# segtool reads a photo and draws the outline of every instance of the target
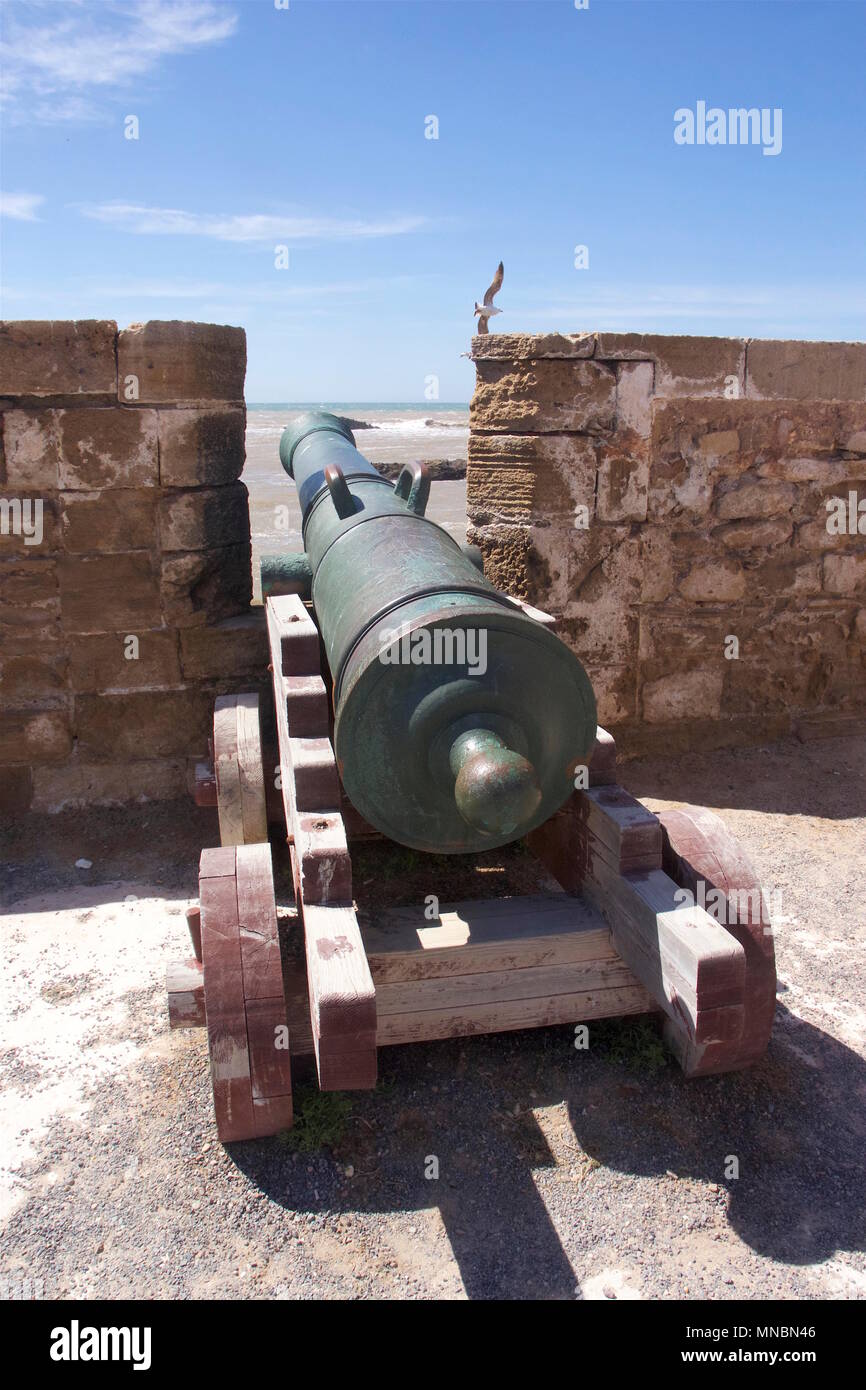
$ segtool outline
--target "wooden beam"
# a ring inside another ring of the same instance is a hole
[[[376,994],[352,902],[351,864],[340,807],[340,788],[332,746],[328,737],[327,703],[320,674],[309,669],[313,659],[319,660],[318,633],[298,596],[268,598],[267,610],[278,732],[282,791],[290,842],[297,905],[304,932],[312,1039],[321,1089],[372,1088],[376,1079]]]
[[[742,1031],[745,966],[743,947],[699,907],[685,902],[675,883],[661,869],[661,828],[656,817],[619,787],[602,787],[575,794],[562,813],[528,838],[532,848],[566,888],[587,893],[609,922],[614,946],[661,1009],[695,1042],[734,1038]]]

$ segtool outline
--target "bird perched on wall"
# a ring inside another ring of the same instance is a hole
[[[504,265],[500,260],[494,279],[484,295],[482,306],[475,302],[474,315],[478,315],[478,325],[477,330],[478,334],[485,334],[489,332],[488,322],[489,318],[502,312],[502,310],[494,306],[493,301],[503,282],[504,272]]]

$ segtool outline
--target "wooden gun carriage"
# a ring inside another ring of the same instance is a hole
[[[378,1047],[648,1013],[662,1015],[664,1038],[689,1078],[743,1068],[764,1054],[772,1025],[776,987],[772,931],[755,871],[719,816],[693,808],[654,814],[617,784],[614,740],[600,728],[575,789],[553,814],[529,830],[523,842],[556,881],[561,891],[442,904],[385,909],[360,926],[353,889],[352,844],[377,834],[349,801],[335,754],[331,677],[314,611],[297,592],[265,596],[276,728],[262,731],[257,694],[218,698],[214,717],[213,766],[199,769],[196,800],[218,807],[221,845],[201,853],[199,906],[187,913],[195,956],[167,969],[170,1026],[207,1028],[218,1136],[227,1142],[275,1134],[292,1124],[292,1058],[312,1057],[322,1090],[365,1089],[376,1085]],[[278,789],[294,884],[294,910],[288,922],[290,951],[281,952],[268,826],[271,785]],[[496,600],[542,625],[550,619],[500,594]],[[276,779],[263,759],[263,745],[276,748]],[[338,506],[342,482],[326,482]]]

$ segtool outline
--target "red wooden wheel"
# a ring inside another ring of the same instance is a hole
[[[292,1125],[291,1069],[270,849],[267,843],[259,843],[203,850],[200,868],[200,900],[205,1009],[217,1130],[222,1142],[268,1136]]]
[[[685,1042],[668,1024],[665,1031],[669,1045],[677,1052],[686,1075],[697,1076],[739,1069],[760,1059],[767,1047],[775,1011],[776,979],[773,935],[758,875],[752,863],[720,817],[705,808],[692,807],[659,812],[663,835],[663,863],[665,871],[679,886],[689,890],[741,944],[746,955],[745,1011],[743,1034],[734,1041],[712,1041],[702,1045]],[[725,896],[722,903],[710,896],[715,889]]]

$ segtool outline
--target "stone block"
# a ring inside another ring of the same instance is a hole
[[[603,665],[587,660],[585,664],[596,698],[598,723],[604,728],[609,729],[636,717],[637,691],[637,669],[635,663]]]
[[[36,706],[43,708],[67,704],[66,690],[67,660],[64,648],[56,642],[36,642],[24,636],[14,637],[4,636],[0,651],[0,707],[19,709]]]
[[[46,409],[38,411],[11,409],[0,414],[5,464],[2,480],[4,489],[14,492],[18,490],[52,493],[59,487],[59,419],[61,411]]]
[[[743,558],[747,579],[747,592],[774,598],[788,598],[812,596],[821,593],[821,572],[820,561],[817,556],[808,557],[786,545],[767,554],[759,550]]]
[[[866,343],[822,342],[761,340],[753,339],[748,342],[746,376],[746,398],[759,400],[776,399],[811,401],[866,401]]]
[[[30,809],[33,797],[33,769],[28,766],[6,767],[0,772],[0,815],[9,821],[20,815],[24,814]]]
[[[659,723],[684,719],[692,720],[717,719],[720,714],[726,663],[722,657],[716,665],[676,673],[642,684],[640,695],[643,719],[648,723]]]
[[[8,488],[0,496],[0,556],[11,555],[31,556],[40,555],[52,555],[58,548],[60,541],[58,521],[58,503],[55,495],[16,490],[14,494]]]
[[[18,636],[42,640],[53,633],[56,637],[60,608],[56,562],[52,558],[23,558],[0,560],[0,632],[9,637]]]
[[[218,486],[235,481],[243,470],[245,458],[245,434],[246,412],[242,407],[224,409],[200,410],[189,409],[160,410],[158,414],[160,481],[162,487],[177,487]]]
[[[825,554],[823,558],[823,587],[826,592],[844,596],[856,596],[862,600],[866,595],[866,550],[851,554]]]
[[[570,543],[568,561],[568,598],[558,630],[583,659],[604,665],[627,663],[636,660],[638,631],[637,603],[640,595],[640,551],[638,537],[630,534],[628,528],[596,527],[585,533],[574,532]]]
[[[63,628],[70,633],[99,633],[109,631],[140,632],[161,623],[160,587],[151,552],[137,551],[88,557],[66,556],[58,561],[61,620]]]
[[[476,361],[483,360],[562,359],[589,358],[593,356],[596,343],[596,334],[589,332],[570,334],[559,334],[492,333],[485,335],[474,335],[472,341],[472,359]]]
[[[719,519],[767,518],[789,513],[798,498],[798,489],[794,484],[775,482],[767,480],[753,480],[746,478],[733,485],[730,489],[719,494],[716,501],[715,509]]]
[[[31,764],[62,761],[72,751],[72,734],[68,713],[65,709],[44,710],[0,710],[0,764]]]
[[[854,421],[855,408],[820,402],[806,404],[705,399],[692,401],[654,402],[653,413],[648,514],[653,521],[690,514],[698,518],[707,514],[715,489],[728,481],[798,483],[797,477],[785,478],[785,461],[798,459],[825,460],[829,466],[837,462],[841,438],[846,437]],[[857,461],[848,461],[844,467],[858,467]]]
[[[617,430],[610,442],[603,441],[599,444],[596,507],[599,520],[605,522],[646,521],[648,505],[649,459],[645,443],[633,431],[626,432]]]
[[[639,541],[640,553],[640,577],[641,581],[640,600],[641,604],[666,602],[674,590],[673,560],[670,536],[667,528],[660,525],[645,525],[641,530]]]
[[[107,762],[127,758],[134,760],[180,756],[206,756],[212,729],[214,696],[212,692],[200,687],[158,692],[158,697],[147,691],[104,694],[80,694],[75,696],[75,715],[79,754],[84,761]]]
[[[669,605],[663,608],[642,610],[640,616],[639,662],[643,682],[655,682],[666,676],[676,676],[692,670],[707,669],[728,664],[727,652],[739,651],[739,660],[762,651],[762,636],[766,620],[766,609],[755,605],[743,606],[734,611],[726,607],[689,609]],[[738,646],[734,649],[730,637],[736,637]]]
[[[43,766],[35,770],[33,794],[33,810],[43,813],[54,813],[65,810],[96,805],[118,806],[130,803],[182,798],[187,795],[186,758],[131,761],[126,758],[114,763],[92,763],[75,758],[59,766]]]
[[[471,430],[506,434],[580,432],[598,433],[614,427],[616,405],[616,378],[613,370],[590,360],[561,361],[528,359],[516,362],[478,361],[476,387],[470,408]]]
[[[118,334],[118,399],[125,403],[173,403],[207,401],[230,401],[242,403],[246,363],[246,338],[243,328],[229,326],[178,321],[150,321],[127,327]]]
[[[201,550],[237,544],[250,544],[250,523],[247,489],[243,483],[236,482],[220,487],[164,493],[159,502],[159,534],[162,552]]]
[[[80,692],[121,692],[140,689],[158,690],[182,684],[178,648],[178,635],[175,629],[158,628],[138,631],[80,635],[70,646],[69,667],[72,690]]]
[[[642,439],[649,439],[651,431],[651,407],[654,390],[654,363],[639,361],[633,362],[625,361],[617,363],[616,414],[616,431],[631,430]]]
[[[159,479],[156,412],[116,407],[68,410],[59,413],[60,486],[72,490],[100,490],[113,487],[134,489],[158,486]]]
[[[562,434],[538,435],[494,435],[472,434],[469,441],[467,481],[467,509],[474,524],[483,525],[500,522],[525,523],[537,520],[558,525],[570,525],[577,516],[579,507],[585,508],[586,522],[592,521],[595,507],[596,454],[594,441],[586,436]]]
[[[720,543],[727,549],[732,551],[767,550],[786,544],[792,537],[794,532],[794,521],[789,517],[773,517],[775,518],[737,520],[715,528],[711,532],[712,541]]]
[[[70,396],[115,394],[117,384],[115,350],[117,328],[115,322],[94,320],[58,321],[7,321],[0,324],[0,394],[7,396],[36,397]]]
[[[264,607],[254,609],[240,616],[209,625],[180,629],[180,659],[184,677],[189,680],[206,678],[221,679],[253,672],[260,674],[268,668],[269,654]]]
[[[134,490],[119,488],[97,493],[65,493],[61,499],[61,521],[64,546],[67,552],[75,554],[107,553],[144,549],[153,546],[156,528],[156,507],[158,492],[153,487]]]
[[[595,360],[649,360],[655,364],[654,394],[663,398],[684,397],[723,396],[726,390],[736,389],[740,395],[744,395],[746,345],[743,339],[628,333],[598,333]]]
[[[202,624],[241,614],[249,607],[252,597],[251,548],[249,542],[216,549],[167,555],[162,558],[161,591],[166,621],[182,627]]]

